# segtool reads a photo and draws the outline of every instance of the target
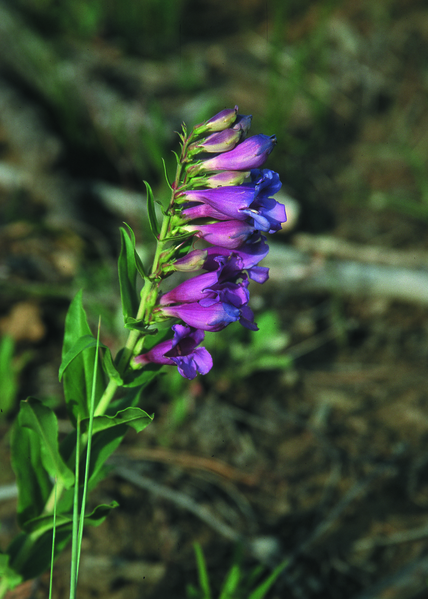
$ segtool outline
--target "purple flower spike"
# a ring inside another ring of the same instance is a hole
[[[205,240],[213,245],[231,249],[235,249],[240,247],[244,243],[253,236],[256,229],[244,221],[233,220],[226,221],[203,225],[186,225],[182,227],[185,231],[194,232],[195,236]]]
[[[254,169],[259,167],[264,163],[276,144],[276,135],[269,136],[262,134],[251,137],[245,140],[232,150],[222,153],[195,166],[198,172],[205,171],[203,172],[223,170],[241,170]],[[191,172],[192,168],[188,170]]]
[[[152,363],[171,365],[176,364],[179,372],[182,376],[191,380],[195,377],[198,372],[201,374],[207,374],[212,367],[213,363],[212,358],[208,351],[203,347],[199,348],[195,347],[204,340],[204,332],[190,327],[177,324],[172,326],[174,333],[173,339],[165,341],[159,344],[146,353],[135,357],[134,362],[141,365]]]
[[[230,304],[218,302],[208,306],[202,306],[197,302],[192,303],[187,303],[179,305],[155,308],[154,313],[159,312],[163,315],[180,319],[190,326],[198,329],[215,332],[221,330],[231,323],[239,320],[241,315],[240,309]]]

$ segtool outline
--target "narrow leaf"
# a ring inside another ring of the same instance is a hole
[[[139,302],[138,294],[136,285],[137,279],[137,267],[135,257],[135,237],[133,231],[128,226],[128,232],[122,227],[120,228],[121,242],[121,249],[118,261],[118,271],[122,308],[124,318],[133,317],[137,314]]]
[[[76,342],[70,349],[63,358],[59,370],[59,380],[61,381],[64,372],[71,362],[81,353],[86,349],[93,347],[96,347],[97,343],[95,338],[91,335],[85,335],[79,338]],[[101,344],[100,343],[101,347],[106,347]]]
[[[35,433],[31,430],[22,426],[18,415],[12,429],[11,444],[11,459],[12,467],[15,473],[18,487],[18,503],[17,508],[18,522],[22,526],[29,520],[41,514],[52,490],[52,484],[48,474],[42,465],[40,443]]]
[[[119,411],[113,416],[104,415],[95,417],[93,423],[93,434],[119,425],[125,424],[132,427],[138,432],[140,432],[146,428],[152,421],[154,416],[151,416],[141,409],[137,407],[130,407],[123,410]],[[88,420],[82,421],[82,431],[88,426]]]
[[[150,227],[153,234],[156,239],[158,239],[160,231],[157,219],[155,208],[155,203],[153,193],[151,188],[149,184],[145,181],[144,182],[146,187],[147,195],[147,209]]]
[[[0,556],[0,579],[7,589],[11,590],[12,589],[22,582],[22,576],[16,572],[9,565],[10,555],[2,553]]]
[[[26,528],[26,532],[30,534],[33,540],[35,540],[46,532],[52,530],[53,524],[53,516],[51,515],[45,515],[35,518],[27,523]],[[98,526],[103,522],[113,508],[115,508],[119,505],[115,500],[110,504],[103,504],[98,506],[89,514],[85,516],[84,521],[85,525]],[[72,520],[72,514],[57,514],[56,519],[56,527],[58,531],[65,527],[71,530]]]
[[[123,383],[122,379],[114,365],[110,350],[107,347],[104,354],[102,363],[104,370],[109,378],[109,379],[114,380],[121,387]]]
[[[85,419],[89,414],[88,407],[91,394],[93,369],[96,347],[89,347],[75,356],[66,369],[62,371],[63,377],[64,394],[69,414],[74,427],[78,416]],[[82,291],[79,291],[71,303],[66,319],[64,341],[62,354],[63,362],[69,351],[79,342],[80,337],[92,336],[82,304]],[[96,398],[96,405],[104,390],[103,373],[100,363],[98,363]]]
[[[58,444],[58,425],[56,416],[53,411],[38,400],[30,397],[25,401],[21,402],[21,409],[19,415],[19,422],[22,427],[28,428],[36,434],[40,445],[40,455],[43,466],[51,477],[56,477],[61,480],[66,488],[70,488],[74,482],[74,474],[66,465],[60,456]]]

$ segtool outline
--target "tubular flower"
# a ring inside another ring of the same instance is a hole
[[[174,333],[173,339],[165,341],[152,348],[149,352],[139,355],[134,358],[135,365],[145,365],[151,363],[170,365],[177,365],[178,371],[182,376],[191,380],[199,373],[206,374],[211,370],[213,363],[212,358],[208,351],[203,347],[197,347],[202,341],[205,335],[203,331],[177,324],[171,327]]]
[[[229,218],[246,221],[253,225],[256,229],[272,233],[278,231],[281,227],[281,223],[287,221],[284,206],[268,196],[275,193],[282,187],[278,174],[267,169],[262,171],[252,171],[252,179],[256,182],[237,186],[229,186],[224,188],[189,190],[183,193],[181,197],[185,200],[192,202],[200,202],[189,206],[182,211],[182,217],[188,220],[205,217],[217,218],[219,220],[225,220]],[[206,207],[207,203],[211,207],[211,211]]]
[[[202,305],[202,302],[194,302],[168,306],[163,306],[153,309],[162,316],[179,318],[192,327],[207,331],[216,332],[221,330],[233,322],[239,321],[242,326],[251,330],[258,330],[257,326],[254,322],[254,316],[252,310],[246,305],[239,308],[226,302],[218,302],[207,305]]]
[[[178,318],[190,326],[201,330],[217,332],[223,329],[231,323],[239,320],[241,315],[239,308],[227,303],[218,302],[206,307],[197,302],[168,306],[163,306],[154,309],[154,313],[158,313],[163,316]]]
[[[189,174],[197,174],[201,172],[217,171],[222,170],[246,170],[260,167],[266,160],[276,144],[276,135],[268,136],[260,133],[245,140],[232,150],[220,154],[210,159],[203,161],[188,169]]]
[[[194,233],[196,237],[203,239],[214,245],[230,249],[237,249],[248,240],[254,239],[255,228],[244,221],[236,220],[226,220],[226,221],[209,224],[186,225],[181,228],[185,231]]]
[[[243,273],[240,268],[240,261],[238,257],[232,257],[228,260],[226,256],[219,256],[214,259],[217,263],[217,269],[197,276],[182,283],[162,296],[159,302],[160,305],[165,305],[186,302],[192,302],[199,301],[204,307],[220,301],[229,303],[237,307],[247,304],[249,300],[248,283],[247,275]]]

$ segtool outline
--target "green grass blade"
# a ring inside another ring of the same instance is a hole
[[[199,580],[200,586],[203,593],[203,599],[211,599],[211,594],[208,573],[204,556],[202,550],[200,543],[194,543],[194,548],[197,564]]]
[[[79,463],[80,451],[79,451],[81,440],[80,421],[80,417],[78,416],[76,424],[76,430],[77,434],[76,438],[75,461],[75,485],[74,489],[73,512],[72,539],[71,567],[70,586],[70,599],[76,599],[77,572],[78,528],[79,520],[79,510],[78,506],[79,502]]]
[[[273,571],[251,594],[247,599],[263,599],[268,591],[270,589],[281,573],[287,565],[290,560],[286,559],[277,566]]]
[[[52,599],[53,573],[54,562],[55,556],[55,547],[56,525],[56,520],[57,498],[57,478],[55,478],[54,485],[54,499],[53,522],[52,541],[51,564],[50,574],[49,589],[49,599]]]
[[[76,581],[76,585],[80,562],[81,548],[83,533],[86,501],[87,497],[90,463],[93,429],[94,416],[95,410],[95,398],[97,379],[97,364],[100,341],[100,329],[101,321],[99,319],[97,335],[97,344],[95,356],[93,374],[92,389],[89,412],[90,416],[87,437],[86,459],[84,483],[79,526],[78,543]]]

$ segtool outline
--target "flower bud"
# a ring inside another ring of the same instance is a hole
[[[187,156],[189,158],[198,153],[204,152],[209,153],[219,153],[228,151],[234,148],[241,138],[244,133],[241,129],[228,128],[222,131],[211,134],[206,138],[189,146],[189,150]]]
[[[214,188],[235,185],[239,185],[243,183],[245,179],[249,177],[251,171],[223,171],[210,176],[196,177],[192,178],[192,188],[201,186],[207,188]]]
[[[227,128],[235,122],[238,111],[238,105],[233,109],[225,109],[221,111],[211,118],[204,123],[194,128],[194,135],[200,135],[207,132],[213,132],[222,131]]]

